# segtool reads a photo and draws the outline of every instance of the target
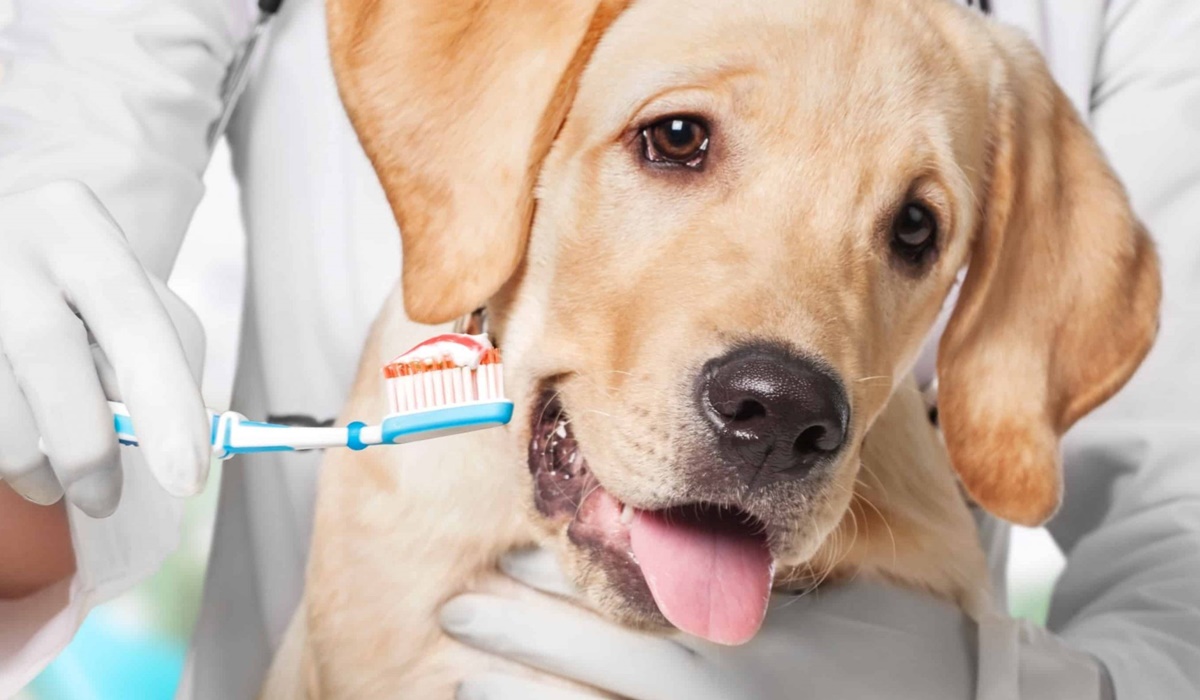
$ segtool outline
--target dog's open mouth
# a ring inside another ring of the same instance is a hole
[[[664,618],[680,629],[717,643],[738,644],[750,640],[763,621],[773,578],[773,564],[763,523],[738,508],[704,503],[689,503],[656,510],[643,510],[624,503],[608,492],[591,471],[562,405],[553,392],[545,392],[534,409],[528,459],[535,484],[535,503],[540,512],[551,519],[569,519],[568,536],[575,545],[595,551],[604,565],[619,571],[609,571],[609,579],[622,582],[622,593],[636,606],[650,596]]]

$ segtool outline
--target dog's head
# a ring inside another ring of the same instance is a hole
[[[331,44],[343,100],[393,206],[403,235],[405,304],[414,320],[440,323],[489,302],[519,413],[510,431],[526,448],[538,521],[565,546],[576,580],[601,607],[631,623],[671,622],[717,641],[741,642],[757,629],[774,567],[795,567],[812,558],[845,515],[856,481],[864,436],[911,365],[960,271],[970,266],[939,352],[940,418],[952,462],[971,497],[990,511],[1019,523],[1041,523],[1060,503],[1059,438],[1074,422],[1121,387],[1147,351],[1156,330],[1159,287],[1153,248],[1092,139],[1027,42],[947,2],[560,0],[356,2],[331,2]]]

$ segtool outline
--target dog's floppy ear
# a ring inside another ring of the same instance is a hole
[[[1157,330],[1160,287],[1157,259],[1151,240],[1133,214],[1126,194],[1091,136],[1031,45],[996,27],[999,52],[991,82],[992,115],[989,183],[959,300],[938,348],[939,417],[951,458],[968,492],[980,505],[1000,517],[1026,525],[1040,524],[1054,514],[1061,501],[1060,437],[1073,423],[1120,389],[1149,350]]]
[[[353,125],[381,181],[402,233],[404,302],[409,316],[418,322],[443,322],[472,311],[495,293],[513,273],[522,258],[533,209],[533,190],[540,165],[568,111],[577,78],[600,35],[628,0],[329,0],[327,7],[331,56],[340,94]]]

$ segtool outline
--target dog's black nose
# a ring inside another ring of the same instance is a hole
[[[704,368],[698,397],[702,410],[714,428],[723,462],[739,471],[740,476],[751,484],[801,477],[840,449],[846,438],[849,416],[848,401],[840,382],[828,371],[784,349],[771,346],[758,346],[739,349],[708,362]]]

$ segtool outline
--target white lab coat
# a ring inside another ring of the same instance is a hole
[[[1200,399],[1200,234],[1200,3],[1181,0],[992,0],[994,16],[1025,28],[1047,55],[1054,74],[1095,130],[1161,249],[1166,292],[1160,343],[1127,389],[1073,431],[1066,442],[1067,503],[1050,530],[1068,556],[1045,630],[1011,620],[980,626],[976,670],[981,700],[1101,698],[1101,675],[1092,657],[1101,659],[1121,700],[1200,698]],[[249,242],[249,281],[234,407],[250,416],[296,413],[333,417],[344,401],[367,329],[399,272],[399,236],[378,184],[341,109],[328,64],[321,0],[288,0],[277,22],[272,47],[241,105],[229,135],[241,184]],[[0,193],[70,176],[88,183],[110,209],[149,268],[165,277],[202,190],[206,128],[218,113],[218,86],[237,43],[248,31],[253,14],[245,0],[0,0]],[[268,454],[234,460],[225,467],[211,564],[182,696],[225,699],[253,697],[302,590],[319,455]],[[181,509],[130,456],[126,464],[124,499],[116,515],[101,521],[70,510],[79,570],[72,581],[22,601],[0,603],[0,698],[16,692],[61,650],[91,607],[119,594],[153,572],[175,545]],[[997,581],[1002,581],[1008,530],[988,520],[984,537]],[[903,696],[902,689],[880,688],[879,697]]]

